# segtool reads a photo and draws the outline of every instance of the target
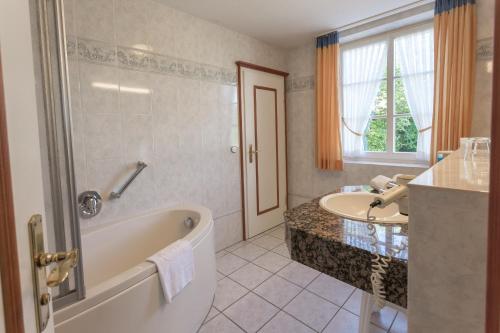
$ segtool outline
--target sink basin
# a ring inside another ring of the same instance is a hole
[[[342,217],[353,220],[366,222],[367,212],[369,208],[369,204],[374,201],[376,194],[365,192],[345,192],[326,195],[320,199],[320,206],[327,211]],[[374,222],[389,224],[397,224],[408,223],[408,217],[400,214],[399,209],[397,204],[393,203],[382,209],[376,207],[372,209],[370,215],[375,217]]]

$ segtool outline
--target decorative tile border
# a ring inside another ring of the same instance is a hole
[[[314,75],[308,75],[310,76],[294,77],[289,77],[286,82],[286,91],[289,92],[294,92],[301,91],[310,90],[314,89],[315,83],[315,79]]]
[[[104,43],[96,41],[84,41],[76,38],[76,47],[77,55],[79,59],[94,63],[98,63],[110,65],[116,65],[116,47],[110,46]]]
[[[314,89],[315,85],[315,75],[305,76],[298,77],[288,76],[286,83],[286,92],[296,92],[301,91],[310,90]],[[493,38],[489,37],[477,41],[476,50],[476,54],[477,60],[491,60],[493,57]]]
[[[478,60],[489,60],[493,58],[493,51],[494,53],[493,46],[493,38],[492,37],[483,39],[477,41],[476,51],[476,55]]]
[[[72,36],[68,36],[67,41],[67,50],[69,58],[87,62],[120,67],[130,69],[168,75],[174,75],[185,78],[195,79],[229,85],[236,85],[237,81],[237,74],[236,69],[230,69],[194,62],[187,60],[131,48],[121,47],[98,41],[80,38]],[[310,90],[314,89],[315,83],[315,78],[313,74],[308,76],[294,77],[289,77],[286,82],[286,92],[292,92]],[[493,56],[493,37],[482,39],[477,41],[476,51],[478,60],[490,60]]]
[[[155,73],[166,75],[174,75],[185,78],[214,82],[226,85],[236,85],[237,79],[237,74],[236,69],[229,69],[172,57],[171,56],[158,54],[142,50],[111,45],[106,43],[70,36],[68,36],[67,41],[68,58],[93,63],[115,66],[122,68]]]

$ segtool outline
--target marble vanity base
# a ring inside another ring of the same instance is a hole
[[[344,219],[326,211],[319,207],[319,198],[285,212],[286,236],[292,259],[365,291],[372,292],[370,277],[372,253],[366,223]],[[407,253],[403,250],[389,265],[385,279],[385,287],[388,301],[405,308],[407,304]],[[377,232],[381,240],[387,243],[398,244],[402,241],[406,242],[407,237],[404,230],[400,227],[391,227],[377,226]],[[361,191],[363,187],[344,187],[338,191]]]

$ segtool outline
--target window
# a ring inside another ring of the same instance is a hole
[[[429,160],[430,144],[430,127],[432,123],[433,95],[433,29],[428,25],[408,28],[343,45],[341,53],[342,81],[343,144],[344,156],[348,160],[401,163],[421,163]]]

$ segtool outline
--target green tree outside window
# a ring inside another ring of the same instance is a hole
[[[398,66],[394,78],[394,115],[394,137],[395,143],[394,152],[416,152],[417,148],[417,143],[418,131],[411,116],[409,107],[404,90],[404,84],[400,76],[400,70]],[[375,152],[384,152],[388,150],[387,143],[387,81],[383,80],[375,101],[375,107],[372,113],[372,118],[367,127],[365,134],[364,142],[366,151]]]

